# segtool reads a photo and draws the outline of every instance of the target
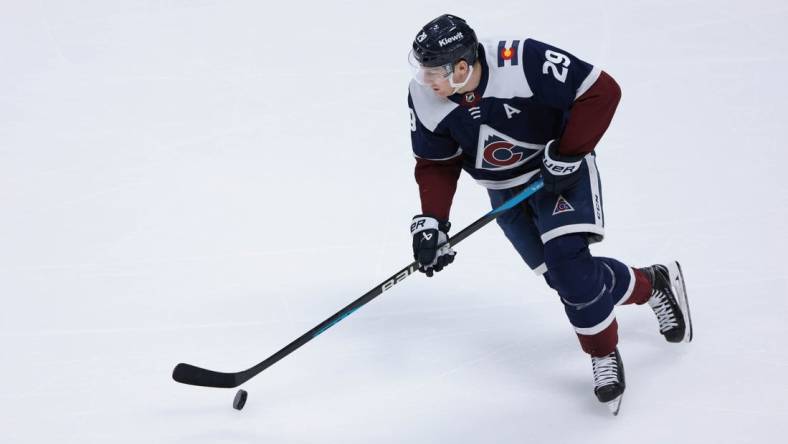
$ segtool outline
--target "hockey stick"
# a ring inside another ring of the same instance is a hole
[[[239,386],[324,332],[375,298],[399,283],[418,270],[418,263],[415,261],[410,264],[377,286],[283,348],[263,361],[246,370],[234,373],[227,373],[210,370],[183,363],[179,363],[174,369],[172,376],[175,381],[186,384],[199,386],[223,388],[233,388]],[[449,239],[450,244],[454,246],[496,218],[501,214],[519,204],[543,187],[543,179],[538,179],[515,196],[483,216]]]

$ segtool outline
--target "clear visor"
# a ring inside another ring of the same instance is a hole
[[[443,80],[448,79],[453,70],[453,65],[451,64],[435,67],[423,67],[416,59],[412,49],[408,55],[409,64],[411,68],[413,77],[419,84],[427,86],[436,82]]]

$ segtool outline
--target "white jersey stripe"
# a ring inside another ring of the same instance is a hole
[[[577,90],[575,100],[589,90],[597,80],[601,73],[601,69],[595,66],[594,66],[592,70]]]
[[[513,178],[499,181],[491,180],[483,180],[477,179],[476,182],[488,189],[498,190],[511,188],[517,186],[527,183],[530,179],[540,172],[540,170],[534,170]]]
[[[629,271],[630,282],[626,291],[620,300],[616,302],[616,305],[621,305],[629,299],[633,292],[636,280],[634,273],[631,267],[627,266],[627,270]]]
[[[610,315],[604,320],[598,324],[594,326],[586,328],[574,327],[575,331],[580,334],[589,336],[597,334],[601,332],[606,328],[611,325],[615,318],[615,312],[611,311]]]
[[[488,68],[488,81],[483,96],[485,98],[493,97],[503,99],[508,99],[516,97],[527,98],[532,97],[533,93],[523,72],[524,54],[524,43],[526,39],[521,39],[517,51],[520,62],[517,66],[509,63],[502,67],[498,67],[497,62],[498,54],[497,45],[497,41],[493,40],[483,42],[485,51],[485,56]],[[510,44],[511,40],[506,43]]]
[[[431,159],[419,156],[415,154],[413,156],[419,159],[422,159],[434,161],[443,161],[452,159],[457,157],[461,155],[462,153],[462,149],[458,147],[458,150],[452,155],[448,157],[435,159]]]
[[[418,84],[415,80],[411,80],[409,90],[414,107],[414,111],[422,125],[431,132],[434,132],[440,122],[459,105],[445,98],[440,97],[435,94],[428,88]]]
[[[602,208],[601,195],[599,184],[600,182],[597,168],[595,155],[589,154],[585,156],[585,158],[589,171],[590,186],[592,194],[592,198],[594,205],[595,222],[599,227],[604,227],[604,217]]]

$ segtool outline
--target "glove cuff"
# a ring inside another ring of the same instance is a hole
[[[559,154],[557,149],[559,142],[557,139],[549,141],[544,153],[543,164],[549,173],[555,176],[565,176],[576,172],[580,169],[584,156],[564,156]]]
[[[410,230],[412,236],[422,231],[430,229],[435,229],[447,234],[451,225],[448,221],[441,221],[433,217],[425,215],[417,215],[413,217]]]

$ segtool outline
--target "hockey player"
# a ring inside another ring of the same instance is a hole
[[[409,58],[415,75],[409,87],[410,124],[412,148],[416,158],[415,177],[419,187],[422,211],[411,223],[413,253],[422,271],[431,276],[453,262],[456,255],[448,241],[450,207],[462,169],[487,189],[493,208],[498,206],[541,175],[545,186],[523,204],[501,215],[496,222],[529,267],[557,292],[584,351],[591,356],[595,396],[617,414],[625,387],[624,368],[619,351],[615,305],[649,304],[655,313],[661,334],[670,342],[689,342],[692,338],[692,328],[682,272],[677,262],[637,269],[611,258],[592,256],[588,245],[603,240],[604,224],[600,179],[596,164],[595,147],[610,124],[620,98],[620,88],[609,74],[561,49],[529,38],[481,42],[463,18],[444,14],[425,25],[415,36]]]

